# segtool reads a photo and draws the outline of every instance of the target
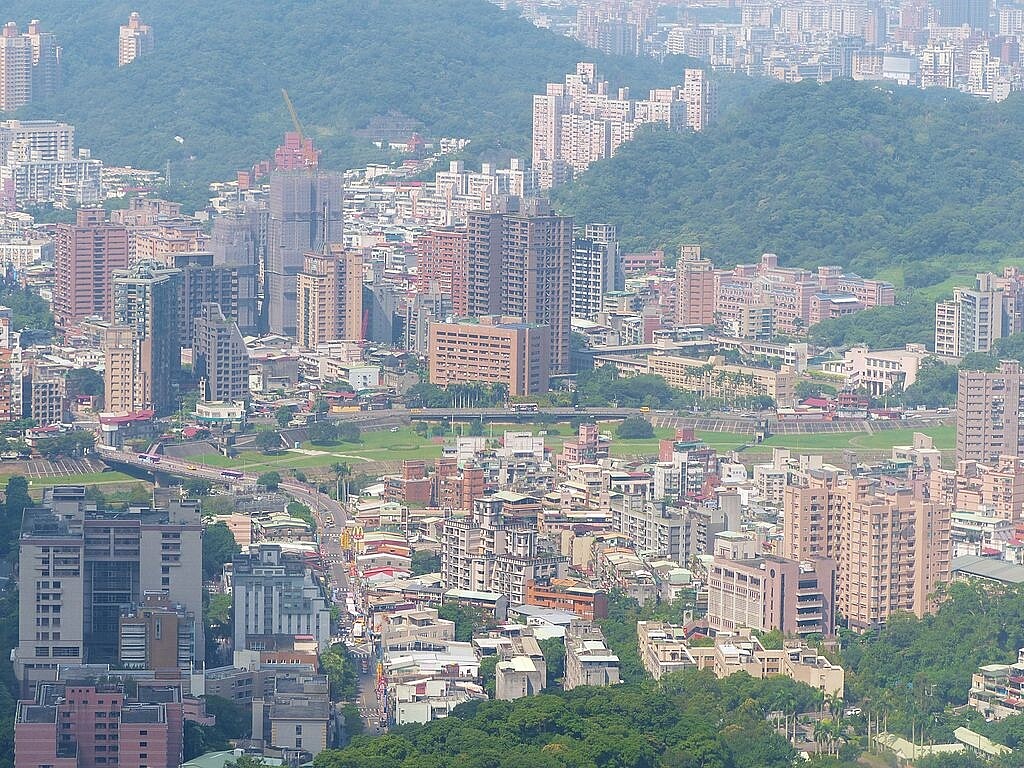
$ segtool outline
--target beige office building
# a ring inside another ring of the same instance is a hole
[[[483,317],[477,322],[432,323],[429,329],[429,360],[430,382],[442,386],[453,384],[474,382],[506,385],[511,397],[547,392],[549,384],[550,335],[547,327],[530,325],[513,318]]]
[[[730,403],[738,398],[758,396],[771,397],[779,407],[792,407],[795,402],[796,375],[791,366],[784,365],[778,370],[741,365],[726,364],[724,356],[713,356],[705,360],[672,355],[650,355],[648,359],[648,372],[663,377],[669,385],[682,390],[695,393],[705,398],[720,398]]]

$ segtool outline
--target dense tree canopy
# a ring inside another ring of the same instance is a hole
[[[696,134],[651,130],[620,150],[615,158],[594,165],[580,180],[557,195],[563,207],[581,220],[616,223],[629,246],[668,246],[698,242],[719,264],[756,261],[762,252],[777,252],[782,263],[815,269],[821,264],[841,264],[869,276],[883,272],[901,283],[902,265],[915,264],[913,282],[943,279],[941,270],[917,271],[920,264],[952,266],[1019,256],[1024,242],[1024,191],[1019,182],[1021,166],[1014,149],[1024,141],[1024,97],[1014,96],[997,106],[945,89],[924,90],[838,80],[829,84],[773,85],[716,128]]]
[[[622,685],[609,688],[580,688],[566,694],[529,697],[512,702],[490,701],[461,705],[449,718],[421,726],[408,726],[376,739],[356,738],[348,749],[321,753],[314,761],[315,768],[456,768],[526,768],[550,768],[600,766],[611,768],[655,768],[662,765],[683,768],[773,768],[792,765],[796,755],[784,738],[775,733],[763,716],[784,698],[804,696],[809,703],[814,697],[812,690],[784,678],[761,682],[741,673],[719,682],[709,673],[692,672],[668,676],[660,684]]]
[[[911,615],[894,615],[880,631],[845,639],[842,660],[847,673],[846,695],[848,700],[866,702],[868,706],[888,716],[889,729],[909,734],[912,719],[916,716],[919,729],[926,713],[930,736],[937,741],[950,738],[953,727],[962,723],[949,723],[940,715],[946,704],[965,704],[972,676],[980,665],[1015,662],[1018,648],[1024,647],[1024,588],[1001,588],[955,583],[944,590],[948,597],[936,613],[919,620]]]
[[[203,575],[205,580],[210,580],[219,576],[225,563],[231,560],[234,554],[240,553],[240,549],[229,529],[222,521],[208,526],[203,531]]]
[[[694,398],[688,394],[672,388],[663,377],[655,375],[641,375],[624,378],[619,378],[615,366],[605,365],[591,371],[580,372],[577,377],[575,395],[577,403],[584,406],[595,406],[602,407],[614,404],[620,407],[637,407],[644,406],[656,408],[683,407],[693,404]]]
[[[902,297],[896,306],[874,308],[838,318],[826,320],[811,327],[808,332],[811,342],[822,347],[834,347],[864,344],[873,349],[903,348],[907,343],[921,343],[932,349],[934,340],[934,302],[919,296]]]
[[[616,432],[617,437],[624,439],[649,439],[655,436],[654,429],[650,421],[640,416],[632,416],[627,418],[617,427]]]

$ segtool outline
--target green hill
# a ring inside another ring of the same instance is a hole
[[[1024,144],[1024,98],[1016,96],[996,106],[950,91],[930,91],[848,82],[828,84],[772,85],[715,128],[701,134],[646,133],[606,162],[595,164],[577,183],[558,192],[560,206],[583,220],[616,222],[630,246],[656,246],[699,243],[721,264],[756,261],[761,252],[777,252],[782,263],[810,267],[838,262],[868,275],[883,274],[901,282],[904,265],[915,265],[906,275],[907,285],[937,284],[960,265],[991,265],[1024,254],[1024,169],[1020,149]]]
[[[395,111],[423,122],[425,135],[471,136],[474,156],[500,157],[529,151],[531,94],[549,80],[560,78],[580,60],[595,60],[610,81],[645,88],[679,82],[683,63],[601,58],[568,39],[540,30],[482,0],[247,0],[175,0],[140,0],[128,4],[119,0],[7,0],[3,18],[17,19],[22,29],[30,18],[41,18],[44,28],[56,32],[64,49],[64,88],[56,98],[22,109],[22,116],[61,118],[76,124],[80,143],[106,161],[159,169],[172,159],[176,175],[202,179],[221,177],[270,154],[291,125],[279,90],[287,87],[305,128],[325,150],[324,164],[338,168],[374,156],[369,140],[352,135],[373,117]],[[156,52],[125,67],[116,67],[118,29],[132,9],[155,28]]]

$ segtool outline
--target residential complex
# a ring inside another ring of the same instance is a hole
[[[268,329],[273,333],[295,336],[297,315],[296,290],[297,275],[303,269],[306,252],[329,252],[329,246],[342,244],[342,220],[343,184],[341,175],[313,170],[281,171],[273,172],[270,182],[266,235],[265,300],[267,304]]]
[[[58,224],[55,240],[55,253],[53,303],[55,323],[59,329],[66,329],[78,321],[93,317],[112,321],[114,304],[112,276],[115,270],[125,270],[129,267],[128,232],[125,227],[107,222],[102,209],[80,209],[76,215],[76,224]]]
[[[640,661],[655,679],[660,679],[666,674],[687,669],[710,669],[719,679],[738,672],[745,672],[755,678],[785,676],[821,691],[826,695],[843,697],[845,677],[843,668],[831,663],[814,649],[801,645],[790,645],[778,650],[767,650],[754,634],[747,632],[727,632],[718,634],[712,645],[698,645],[689,641],[682,627],[654,622],[637,622],[637,630]]]
[[[140,262],[126,270],[117,270],[112,274],[113,308],[113,325],[109,327],[105,349],[108,365],[106,371],[106,400],[109,406],[121,412],[152,410],[165,414],[177,407],[176,386],[181,364],[181,346],[178,335],[181,309],[181,270],[160,267],[151,262]]]
[[[619,659],[608,647],[601,631],[598,627],[578,621],[573,621],[565,633],[565,676],[563,686],[566,691],[584,685],[598,687],[617,684],[620,680],[619,675]]]
[[[200,394],[202,399],[208,402],[224,402],[228,403],[247,400],[249,396],[249,354],[237,324],[226,319],[219,304],[208,303],[201,306],[199,317],[195,320],[192,344],[193,366],[194,374],[200,377]]]
[[[363,336],[363,262],[360,252],[343,249],[339,246],[331,246],[323,253],[310,252],[305,255],[303,269],[296,277],[296,340],[300,346],[311,349],[326,342],[344,339],[361,340]]]
[[[997,277],[990,273],[978,274],[975,289],[955,288],[951,300],[937,302],[935,313],[935,340],[934,349],[937,355],[958,358],[971,353],[990,351],[994,342],[1009,332],[1004,330],[1004,291],[1001,286],[997,287]]]
[[[497,212],[474,211],[470,214],[468,224],[468,308],[470,316],[499,315],[518,317],[526,324],[547,326],[550,336],[550,367],[552,372],[567,372],[569,363],[573,237],[573,219],[569,217],[555,215],[545,201],[507,199]]]
[[[261,544],[250,548],[249,552],[235,556],[231,564],[234,646],[235,650],[262,650],[272,646],[274,638],[280,636],[309,636],[315,640],[319,652],[327,648],[330,640],[330,613],[318,579],[299,556],[282,550],[279,545]]]
[[[11,112],[34,101],[47,98],[56,93],[61,77],[61,50],[53,33],[43,31],[41,23],[37,20],[31,20],[25,33],[20,32],[16,22],[10,21],[0,27],[0,112]]]
[[[541,188],[548,188],[572,179],[587,169],[592,162],[614,155],[622,144],[630,140],[641,126],[660,123],[674,130],[692,129],[699,130],[706,126],[714,107],[714,89],[701,70],[685,70],[683,86],[652,90],[647,100],[631,100],[628,88],[620,88],[617,93],[610,91],[608,81],[599,81],[595,64],[578,63],[574,74],[567,75],[563,83],[549,83],[544,95],[535,95],[533,101],[533,165],[539,176]]]
[[[880,625],[894,612],[905,611],[921,616],[935,608],[935,587],[950,577],[950,505],[926,500],[909,486],[881,486],[875,480],[852,477],[820,464],[792,474],[785,490],[783,509],[783,554],[799,561],[818,556],[832,558],[837,564],[836,608],[852,629],[867,630]]]

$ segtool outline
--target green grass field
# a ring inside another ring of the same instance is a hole
[[[408,427],[397,432],[377,431],[364,433],[362,443],[340,443],[333,445],[301,444],[299,451],[290,450],[267,456],[257,451],[246,451],[231,459],[215,453],[192,457],[192,463],[259,473],[274,470],[279,471],[322,469],[342,461],[357,469],[362,463],[439,458],[442,451],[440,440],[451,439],[452,435],[469,434],[467,425],[456,422],[454,434],[449,428],[442,438],[424,438]],[[753,444],[753,434],[728,432],[698,432],[698,437],[721,453],[745,447],[744,455],[754,457],[768,453],[775,447],[834,455],[848,449],[870,452],[888,452],[893,446],[910,444],[915,430],[932,436],[938,449],[951,450],[955,444],[955,429],[952,425],[919,429],[907,428],[861,432],[814,434],[774,435],[761,444]],[[575,436],[567,424],[487,424],[485,436],[498,440],[507,431],[528,431],[534,434],[545,433],[546,446],[555,453],[560,451],[563,443]],[[672,438],[675,430],[658,427],[655,438],[643,440],[623,440],[614,438],[615,424],[606,421],[600,425],[601,432],[613,435],[611,454],[619,457],[656,456],[660,439]],[[109,482],[110,473],[102,473],[95,482]]]

